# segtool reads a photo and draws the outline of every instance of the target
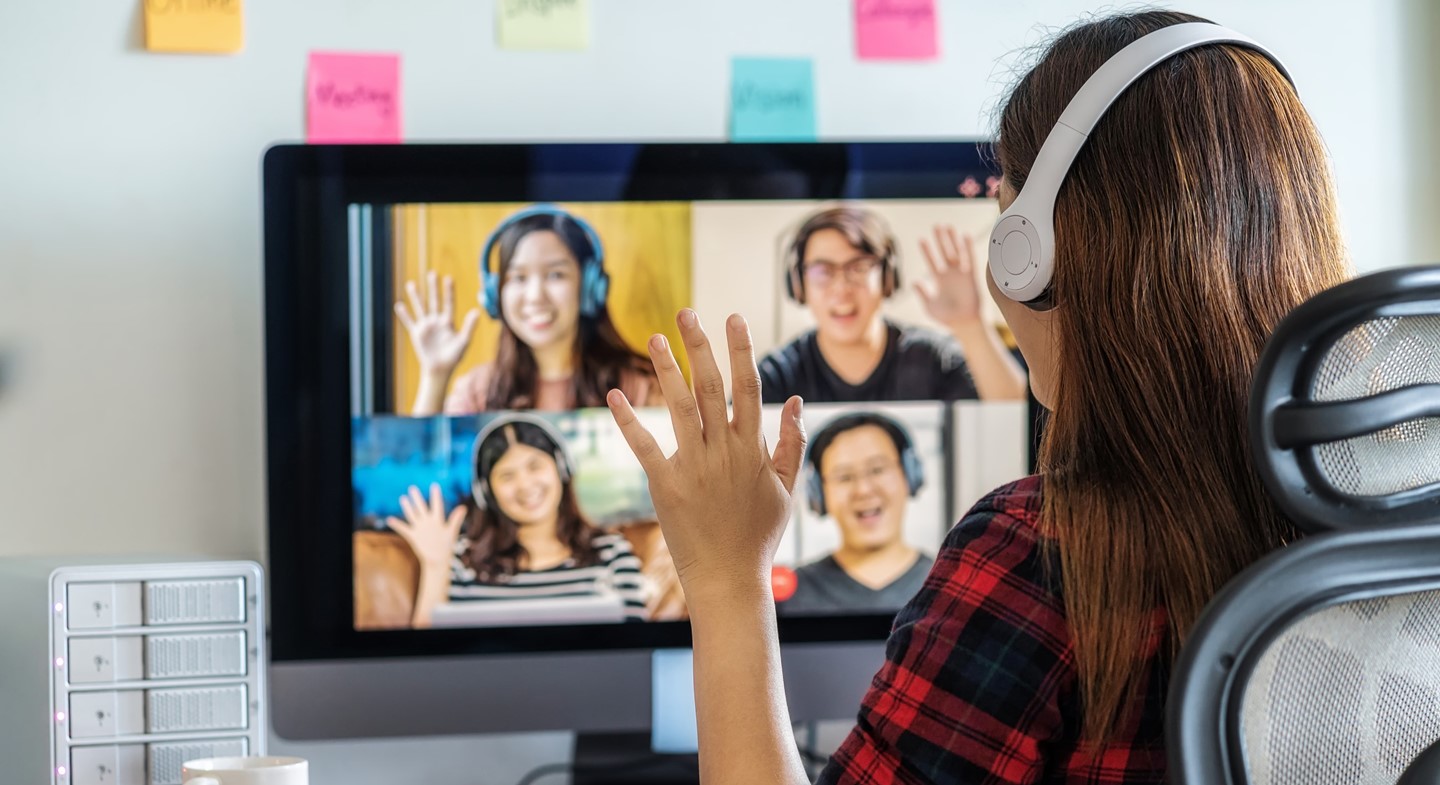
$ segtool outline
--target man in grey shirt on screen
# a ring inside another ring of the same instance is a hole
[[[805,460],[808,503],[816,514],[830,516],[840,528],[841,546],[833,553],[798,569],[795,594],[777,607],[783,613],[861,613],[898,610],[919,591],[934,560],[903,540],[903,528],[908,502],[924,484],[923,468],[907,430],[897,421],[876,411],[845,414],[826,424],[813,438]]]

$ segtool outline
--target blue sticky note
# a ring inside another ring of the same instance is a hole
[[[812,62],[806,58],[758,58],[736,57],[732,63],[730,140],[735,141],[813,141],[816,136],[815,98]]]

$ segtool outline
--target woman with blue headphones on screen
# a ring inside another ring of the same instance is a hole
[[[906,427],[894,419],[878,412],[864,411],[836,416],[814,435],[805,458],[806,496],[810,508],[817,516],[831,516],[840,530],[840,547],[833,553],[796,569],[796,591],[777,609],[784,613],[861,613],[878,610],[897,611],[919,590],[934,560],[905,541],[903,536],[908,502],[924,486],[924,469]]]
[[[609,287],[600,237],[584,220],[555,206],[536,205],[509,216],[490,234],[480,255],[481,305],[488,316],[501,322],[496,358],[451,382],[451,377],[467,349],[480,314],[470,309],[457,330],[453,321],[453,281],[447,277],[438,303],[436,274],[429,274],[427,299],[424,303],[414,282],[407,282],[408,303],[396,302],[395,313],[407,331],[420,364],[420,376],[412,415],[463,414],[505,409],[561,410],[602,405],[606,390],[620,388],[642,405],[662,404],[653,373],[645,359],[628,347],[617,331],[606,306]],[[498,267],[492,271],[491,258],[498,248]]]
[[[1297,534],[1264,490],[1248,449],[1247,404],[1252,372],[1270,332],[1293,307],[1350,276],[1324,145],[1278,58],[1252,39],[1184,13],[1153,11],[1087,21],[1058,36],[1007,98],[998,129],[1002,213],[989,239],[989,287],[1025,355],[1035,396],[1051,411],[1036,475],[1001,487],[977,502],[948,535],[922,588],[896,617],[883,664],[861,705],[857,724],[819,778],[822,783],[1162,783],[1167,777],[1163,705],[1172,664],[1203,607],[1229,578]],[[691,612],[702,777],[706,783],[807,783],[785,707],[770,573],[805,452],[798,397],[787,400],[775,453],[767,454],[760,428],[760,388],[748,328],[737,314],[726,325],[735,395],[729,419],[710,343],[691,310],[679,317],[698,396],[692,396],[666,343],[651,339],[650,351],[671,409],[678,450],[667,458],[618,392],[609,393],[612,412],[642,464]]]
[[[447,514],[439,486],[432,484],[429,500],[414,486],[399,500],[406,519],[390,517],[386,523],[410,544],[422,568],[413,616],[414,627],[429,627],[437,606],[446,603],[489,603],[506,600],[551,600],[547,612],[565,612],[565,598],[611,597],[619,613],[634,621],[645,619],[645,597],[639,562],[623,535],[603,532],[588,521],[580,509],[573,483],[573,464],[562,437],[546,420],[523,414],[505,414],[488,423],[477,437],[473,453],[472,502],[458,505]]]
[[[784,290],[791,299],[808,308],[816,326],[763,358],[759,363],[764,403],[780,403],[796,394],[812,402],[847,402],[931,399],[951,401],[963,399],[1022,400],[1027,396],[1024,373],[1000,340],[998,333],[981,319],[981,296],[973,270],[970,238],[958,236],[953,228],[935,229],[934,248],[923,238],[920,244],[933,277],[932,292],[917,284],[913,287],[931,318],[946,328],[946,333],[893,322],[883,315],[883,302],[901,289],[897,240],[878,214],[861,206],[848,204],[825,209],[810,215],[784,243]]]

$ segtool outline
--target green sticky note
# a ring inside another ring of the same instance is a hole
[[[816,137],[816,123],[813,67],[809,58],[762,58],[736,57],[732,62],[730,137],[731,141],[813,141]]]
[[[497,0],[497,35],[500,48],[511,50],[583,50],[589,47],[590,19],[590,0]]]

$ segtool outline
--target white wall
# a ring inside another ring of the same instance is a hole
[[[941,1],[942,61],[932,64],[862,64],[854,61],[846,0],[595,0],[592,50],[574,55],[497,52],[489,0],[249,0],[246,51],[234,57],[151,55],[141,52],[140,0],[0,1],[0,347],[18,354],[13,382],[0,392],[0,554],[168,551],[259,557],[264,547],[259,157],[266,144],[303,136],[302,69],[310,48],[400,51],[404,55],[405,127],[409,139],[722,139],[730,54],[814,56],[822,138],[971,136],[989,130],[989,111],[1011,72],[996,60],[1039,38],[1037,23],[1062,24],[1097,5],[1083,0]],[[1265,40],[1286,60],[1333,153],[1349,238],[1361,269],[1440,258],[1436,155],[1429,149],[1440,123],[1429,87],[1438,70],[1426,47],[1440,29],[1428,0],[1196,0],[1184,6]],[[435,740],[379,746],[310,745],[317,759],[353,761],[352,784],[381,780],[382,762],[425,756],[429,784],[474,783],[486,760],[502,760],[505,774],[565,753],[563,734],[505,740]]]

